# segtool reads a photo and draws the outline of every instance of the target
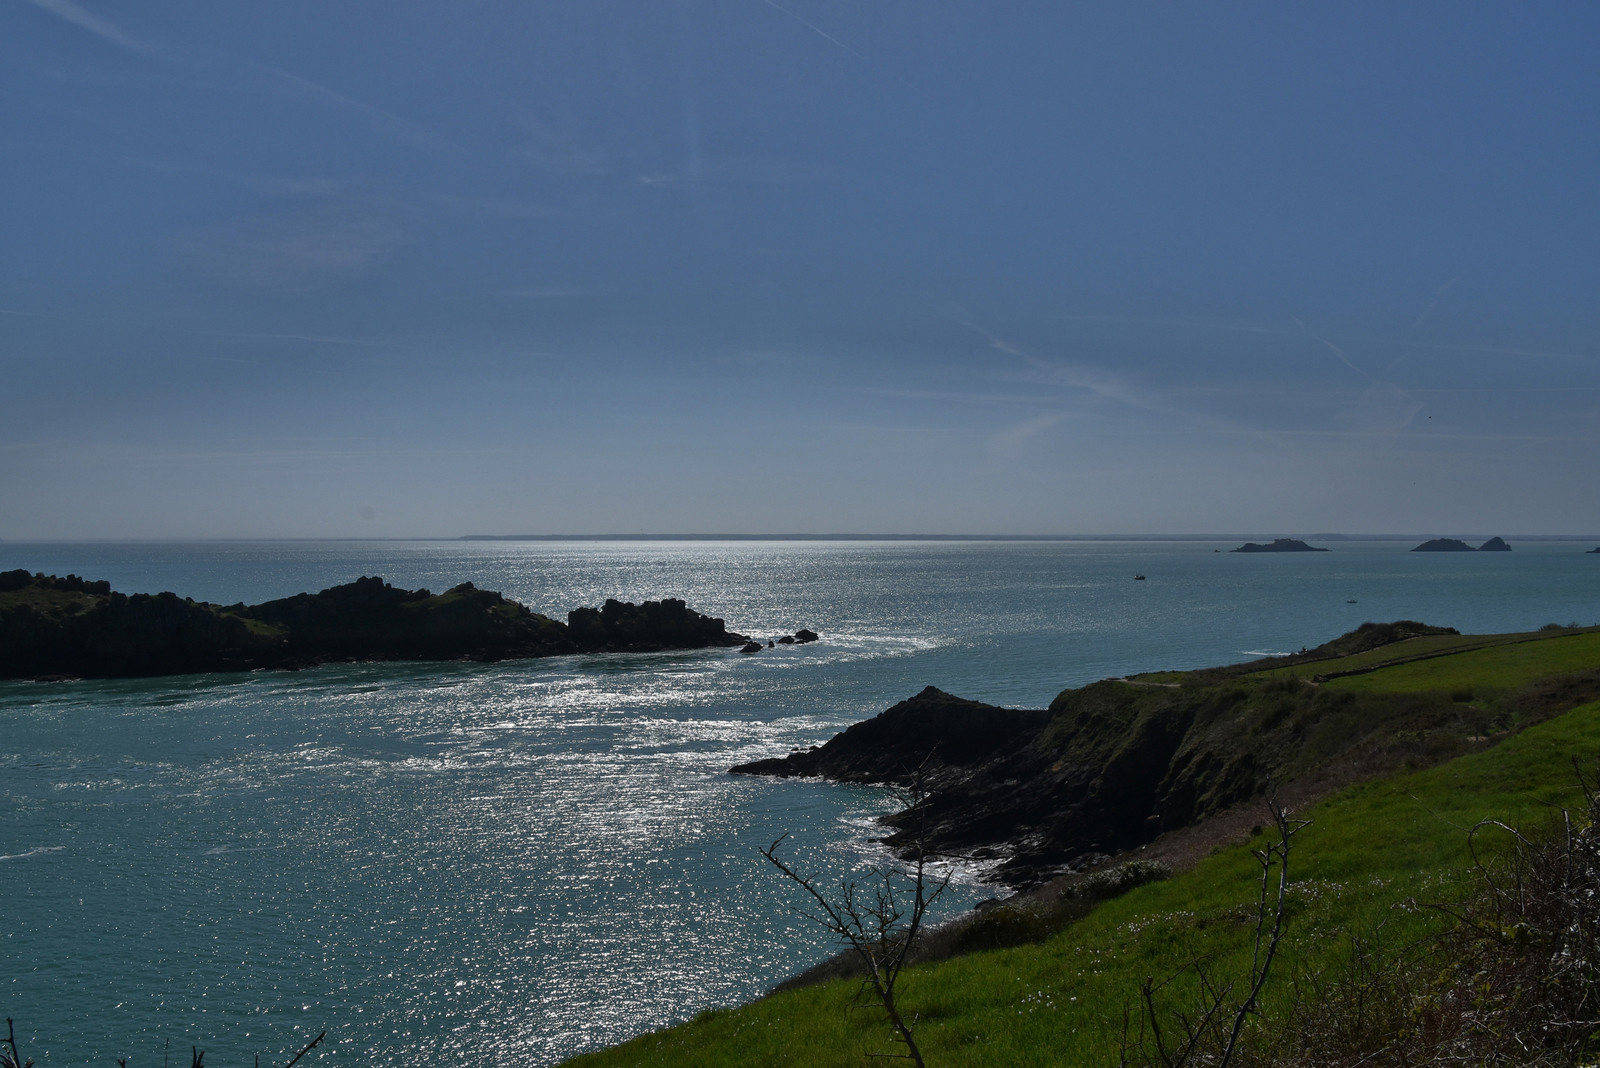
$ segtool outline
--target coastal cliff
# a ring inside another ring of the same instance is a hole
[[[123,677],[301,667],[327,662],[371,660],[505,660],[577,653],[653,651],[741,646],[748,638],[727,630],[723,620],[698,614],[677,598],[631,604],[609,599],[601,609],[578,608],[562,623],[467,581],[441,594],[392,587],[378,576],[256,605],[222,606],[179,597],[172,593],[126,595],[112,590],[107,582],[15,571],[0,573],[0,678]]]
[[[1404,767],[1427,766],[1479,747],[1510,729],[1600,697],[1600,671],[1591,671],[1507,694],[1478,694],[1468,691],[1371,692],[1324,682],[1357,678],[1379,666],[1431,658],[1484,640],[1409,621],[1367,625],[1304,653],[1228,667],[1105,680],[1062,692],[1047,710],[1002,709],[928,689],[809,751],[733,767],[733,772],[908,785],[920,764],[928,797],[917,812],[885,816],[889,845],[909,850],[916,844],[910,828],[921,827],[924,846],[938,852],[997,861],[988,878],[1020,889],[1090,867],[1288,784],[1313,793]]]

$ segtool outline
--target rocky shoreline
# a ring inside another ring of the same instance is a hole
[[[673,597],[636,604],[610,599],[601,608],[579,607],[560,622],[466,581],[441,594],[398,588],[374,577],[256,605],[215,605],[167,593],[126,595],[112,590],[108,582],[16,571],[0,573],[0,678],[100,678],[301,668],[323,663],[377,660],[505,660],[582,653],[645,652],[743,646],[751,639],[726,629],[723,619],[702,615]]]

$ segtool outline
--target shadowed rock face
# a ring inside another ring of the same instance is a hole
[[[730,769],[733,773],[773,775],[783,777],[822,777],[842,782],[869,783],[907,783],[926,759],[933,776],[947,780],[951,769],[970,769],[995,756],[1013,751],[1031,741],[1051,718],[1047,711],[1013,710],[959,698],[931,686],[873,718],[854,725],[822,746],[785,757],[757,761]]]
[[[611,600],[602,608],[573,611],[575,626],[552,620],[498,594],[463,583],[441,594],[396,588],[375,577],[257,605],[218,606],[177,597],[173,593],[125,595],[111,591],[108,583],[14,571],[0,574],[0,677],[127,677],[202,672],[301,667],[329,661],[378,660],[501,660],[585,652],[690,649],[734,645],[746,639],[727,631],[722,620],[700,615],[675,598],[635,605]]]
[[[168,593],[126,595],[111,591],[108,583],[33,574],[20,570],[0,574],[0,678],[59,676],[128,677],[208,671],[243,670],[288,656],[280,635],[269,628],[254,628],[236,615]]]
[[[743,645],[748,639],[743,635],[727,632],[723,619],[704,616],[689,609],[681,599],[668,598],[661,601],[646,601],[639,605],[608,599],[600,609],[578,608],[568,613],[568,632],[579,651],[650,651]]]
[[[250,607],[237,606],[226,611],[282,629],[290,656],[304,661],[393,659],[404,660],[447,659],[493,660],[553,655],[579,651],[562,625],[496,593],[477,589],[465,582],[439,595],[393,587],[377,577],[367,577],[313,594],[303,594]]]

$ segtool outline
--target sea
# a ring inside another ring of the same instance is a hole
[[[887,863],[874,819],[893,804],[882,789],[728,775],[730,765],[814,745],[930,685],[996,705],[1043,708],[1063,689],[1126,673],[1233,663],[1316,645],[1370,620],[1414,619],[1481,633],[1600,621],[1600,560],[1591,543],[1513,540],[1512,553],[1411,554],[1412,541],[1334,541],[1326,553],[1235,555],[1231,541],[351,542],[0,543],[0,566],[109,580],[115,589],[251,604],[377,574],[396,586],[442,590],[467,580],[558,618],[576,606],[673,596],[747,634],[770,639],[808,626],[821,640],[744,656],[735,650],[571,657],[499,663],[336,664],[308,670],[84,682],[0,682],[0,1016],[14,1018],[19,1047],[40,1066],[171,1063],[199,1047],[210,1065],[281,1064],[322,1030],[328,1037],[301,1064],[402,1065],[416,1062],[540,1066],[753,997],[838,949],[825,931],[796,912],[806,902],[759,852],[780,837],[792,863],[830,887]],[[976,868],[954,867],[937,915],[946,918],[1000,892]]]

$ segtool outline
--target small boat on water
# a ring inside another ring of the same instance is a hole
[[[1146,580],[1146,576],[1143,574],[1136,574],[1134,577],[1135,580],[1139,580],[1141,581]]]

